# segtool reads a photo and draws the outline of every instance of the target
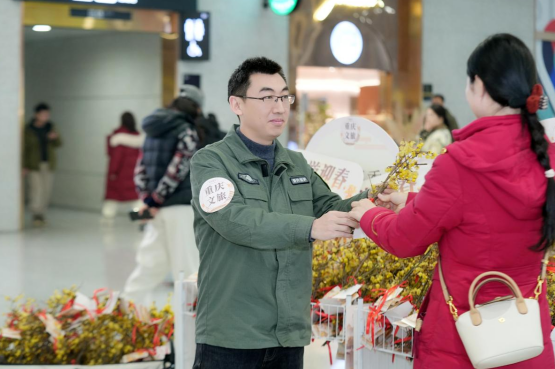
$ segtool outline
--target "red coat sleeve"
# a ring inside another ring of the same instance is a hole
[[[382,208],[375,208],[367,212],[361,220],[360,225],[364,232],[377,244],[389,253],[401,258],[412,257],[423,254],[430,245],[440,240],[444,233],[460,224],[462,217],[462,190],[458,170],[454,161],[447,153],[438,157],[435,161],[432,170],[427,174],[425,184],[416,196],[409,196],[406,207],[397,214],[390,210]]]

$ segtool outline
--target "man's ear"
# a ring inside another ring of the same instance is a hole
[[[229,99],[229,101],[230,107],[233,113],[238,116],[243,116],[242,107],[243,100],[242,102],[241,98],[235,96],[231,96]]]

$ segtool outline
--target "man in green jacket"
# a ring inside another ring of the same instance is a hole
[[[311,340],[310,303],[312,280],[312,241],[352,236],[353,229],[359,225],[345,213],[351,209],[351,202],[366,198],[367,191],[349,200],[341,200],[312,169],[302,155],[284,148],[277,140],[286,126],[294,96],[290,94],[282,68],[277,63],[265,58],[252,58],[242,63],[231,76],[228,87],[228,100],[232,111],[239,117],[240,126],[235,125],[224,139],[199,151],[192,159],[191,166],[195,234],[200,256],[198,309],[196,323],[196,348],[195,369],[240,368],[302,368],[304,348]]]
[[[42,226],[45,222],[44,216],[49,203],[51,194],[54,177],[53,173],[56,168],[56,151],[62,144],[60,136],[56,131],[52,122],[50,122],[50,109],[48,105],[41,103],[35,109],[35,116],[25,128],[24,135],[24,146],[23,161],[24,171],[28,176],[30,191],[30,207],[33,214],[33,224],[36,226]]]

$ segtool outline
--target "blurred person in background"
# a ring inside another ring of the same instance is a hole
[[[30,208],[33,216],[33,226],[43,226],[45,223],[45,214],[49,204],[51,195],[57,161],[56,151],[62,144],[61,138],[54,125],[50,120],[50,107],[44,103],[40,103],[35,108],[34,117],[25,128],[24,133],[24,147],[23,160],[24,174],[28,176]]]
[[[196,126],[199,137],[202,142],[202,146],[198,149],[217,142],[224,138],[227,133],[220,131],[219,125],[214,114],[211,113],[206,116],[199,114],[195,121]]]
[[[191,85],[184,85],[179,95],[168,108],[158,109],[143,120],[142,127],[147,136],[135,170],[135,184],[143,203],[140,213],[148,211],[153,218],[146,225],[144,237],[136,256],[137,266],[128,279],[124,288],[124,296],[138,303],[151,305],[153,291],[164,279],[170,269],[175,281],[182,270],[188,276],[197,272],[199,265],[199,256],[193,229],[194,214],[191,205],[190,160],[201,145],[195,122],[201,114],[204,96],[201,90]]]
[[[447,119],[449,122],[449,126],[451,130],[459,129],[458,123],[456,119],[445,106],[445,99],[443,95],[439,94],[435,94],[432,99],[432,105],[439,105],[443,107],[446,111],[446,115]]]
[[[209,113],[207,116],[208,120],[210,123],[211,131],[213,132],[212,135],[214,142],[221,140],[226,136],[226,132],[222,131],[220,128],[220,126],[216,116],[214,113]]]
[[[424,142],[423,151],[428,151],[437,154],[441,154],[444,148],[453,142],[449,121],[446,115],[446,109],[439,105],[434,104],[427,109],[424,124],[424,130],[421,132],[420,137]]]
[[[107,138],[107,153],[109,157],[109,163],[106,181],[106,189],[105,200],[102,212],[105,221],[110,222],[117,214],[120,203],[128,203],[129,207],[140,206],[141,203],[137,204],[129,204],[129,202],[137,202],[139,197],[135,189],[134,178],[134,169],[138,159],[141,148],[144,142],[144,136],[140,135],[136,127],[136,121],[134,116],[129,112],[122,113],[120,127],[115,130]]]

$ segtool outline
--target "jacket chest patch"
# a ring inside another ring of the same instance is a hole
[[[293,185],[296,185],[309,184],[310,182],[306,176],[293,176],[295,177],[290,177],[290,180]]]
[[[259,181],[256,179],[252,178],[249,174],[243,173],[239,173],[238,176],[239,179],[243,181],[252,185],[259,185]]]

